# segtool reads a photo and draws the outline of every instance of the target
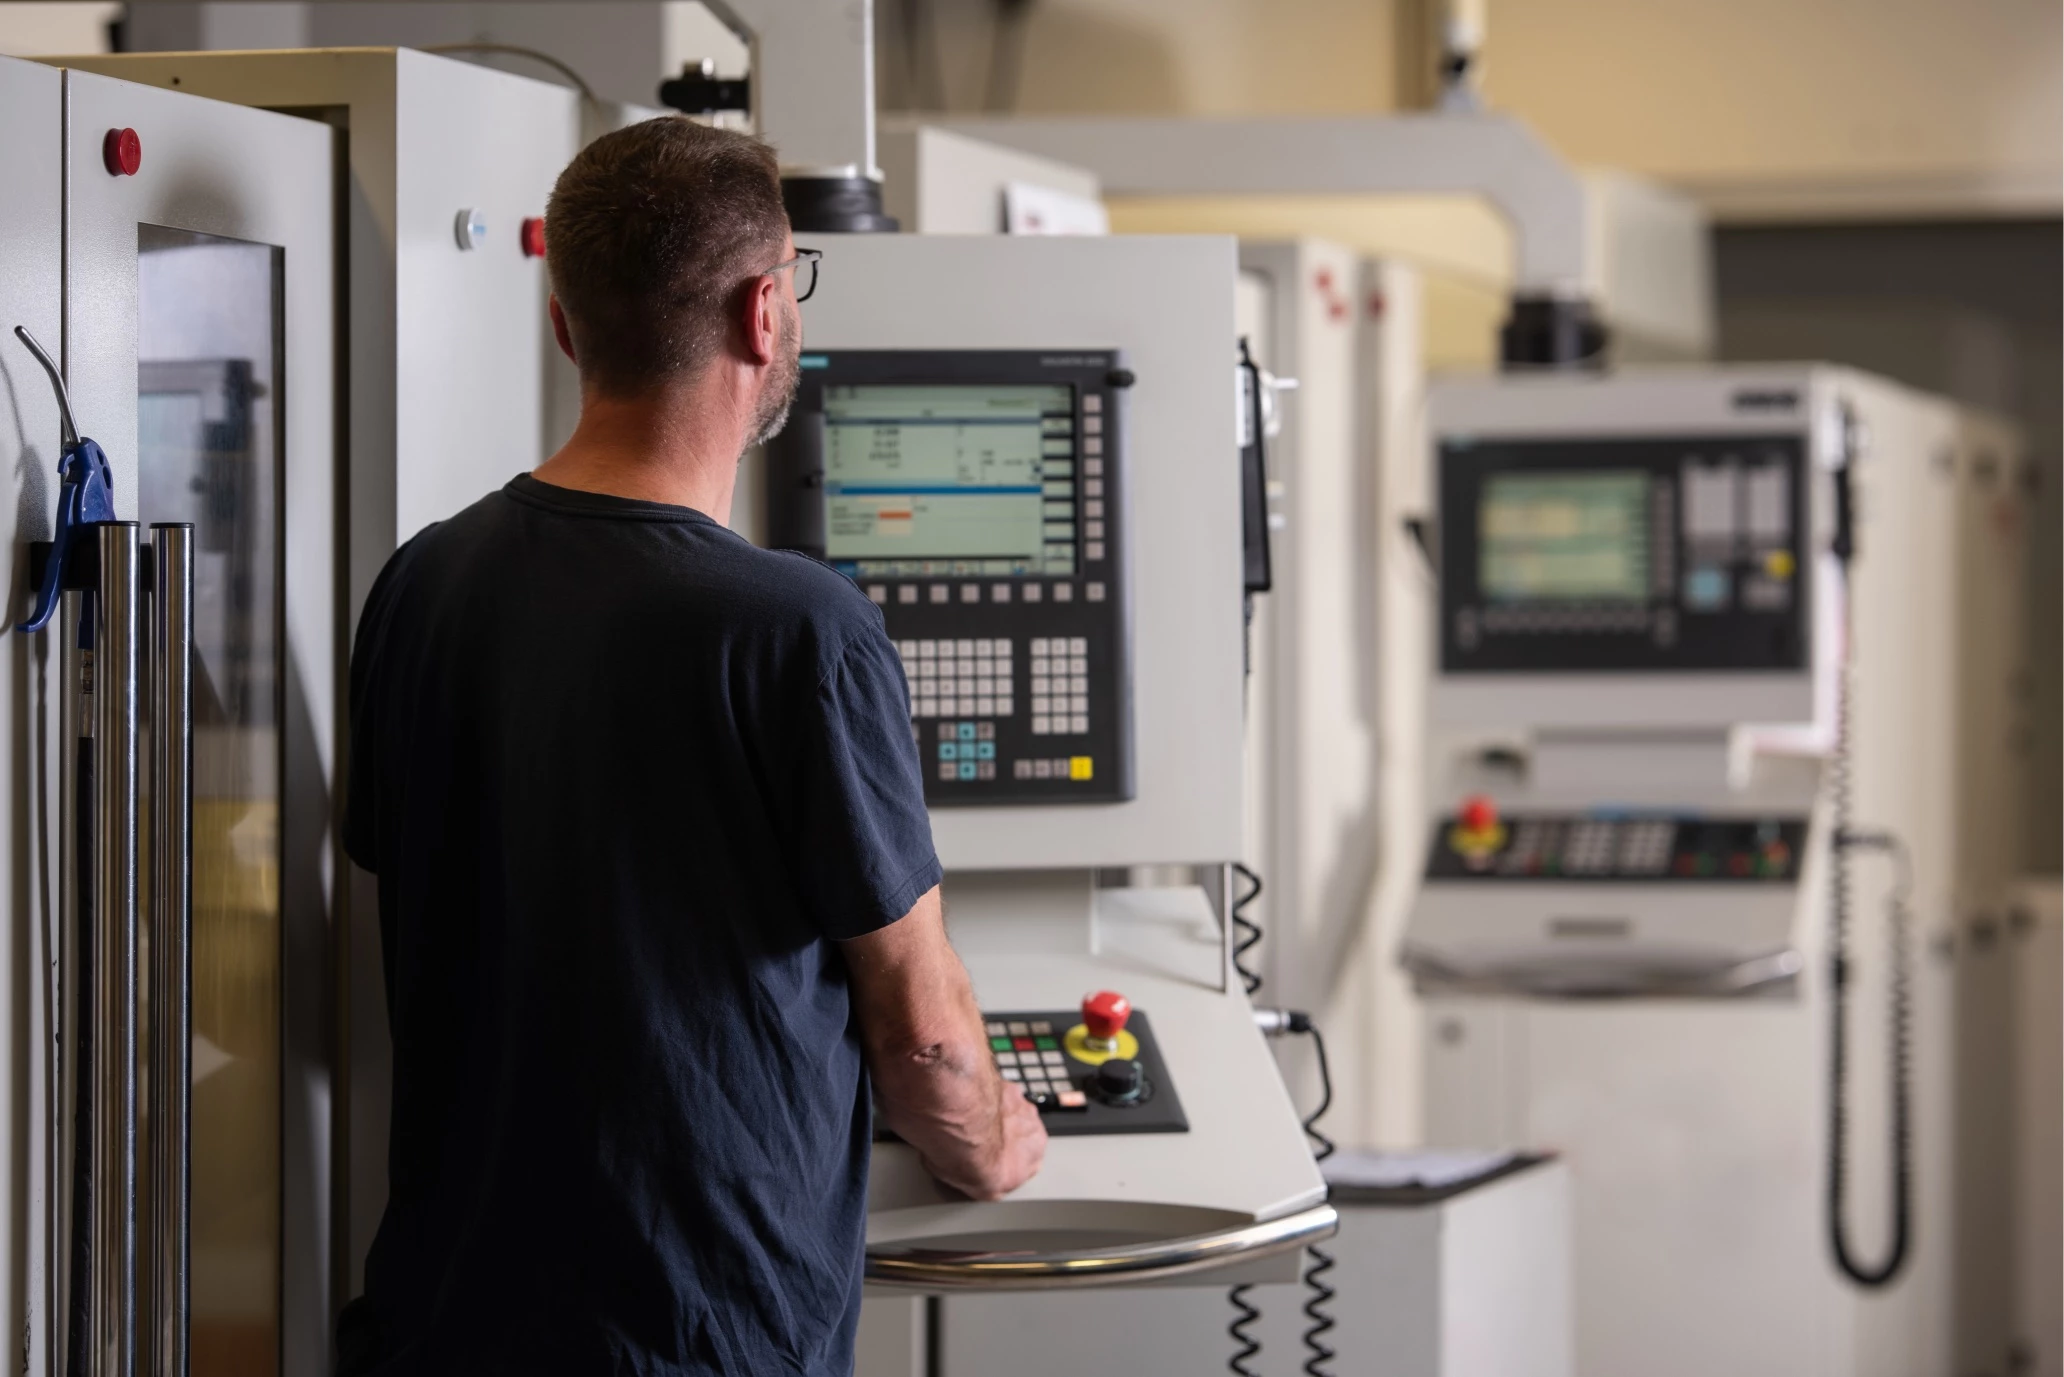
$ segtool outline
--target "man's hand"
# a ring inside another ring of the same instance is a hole
[[[977,1199],[997,1200],[1030,1179],[1042,1162],[1047,1136],[1037,1112],[1016,1084],[1003,1080],[996,1068],[966,971],[946,938],[939,892],[934,887],[901,920],[881,930],[840,944],[850,970],[855,1008],[883,1119],[889,1128],[917,1150],[926,1168],[940,1181]]]

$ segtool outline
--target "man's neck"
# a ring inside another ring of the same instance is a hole
[[[683,391],[624,398],[587,395],[576,431],[564,446],[534,471],[534,478],[559,487],[692,508],[728,524],[740,455],[744,446],[744,427],[724,400]]]

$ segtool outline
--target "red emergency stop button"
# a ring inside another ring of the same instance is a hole
[[[132,127],[108,130],[103,141],[103,160],[108,174],[116,176],[134,176],[140,168],[141,154],[140,138]]]
[[[1463,829],[1477,833],[1486,833],[1498,825],[1498,810],[1494,801],[1484,795],[1473,795],[1464,800],[1458,812],[1458,822]]]
[[[521,250],[526,258],[543,258],[546,252],[545,223],[543,217],[526,217],[521,221],[519,235]]]
[[[1124,1028],[1131,1012],[1130,1001],[1121,994],[1110,991],[1101,991],[1085,997],[1082,1004],[1082,1015],[1085,1028],[1090,1038],[1103,1043],[1108,1043],[1115,1039]]]

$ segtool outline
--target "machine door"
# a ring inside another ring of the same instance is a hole
[[[193,1377],[319,1372],[327,1349],[329,1093],[324,1009],[333,854],[330,802],[337,730],[336,490],[334,130],[317,123],[67,70],[64,364],[77,423],[108,455],[115,515],[156,539],[155,523],[191,524],[191,835],[190,1232],[189,1313],[183,1305],[162,1162],[137,1168],[137,1371],[176,1373],[179,1345],[190,1340]],[[151,1082],[154,1010],[138,1018],[140,1134],[149,1151],[156,1114],[177,1115],[177,1096]],[[156,925],[144,883],[138,963],[148,1006]],[[145,715],[141,796],[150,810],[153,728]]]

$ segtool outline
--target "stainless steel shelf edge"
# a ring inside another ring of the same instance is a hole
[[[1278,1219],[1169,1240],[1107,1248],[1052,1252],[962,1251],[882,1246],[868,1250],[865,1275],[870,1285],[919,1292],[992,1292],[1075,1289],[1154,1282],[1211,1271],[1289,1252],[1330,1237],[1338,1230],[1338,1215],[1332,1206],[1324,1204]]]

